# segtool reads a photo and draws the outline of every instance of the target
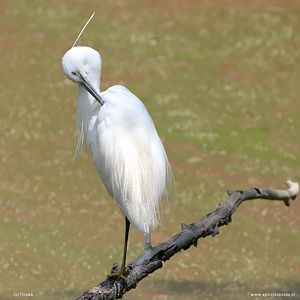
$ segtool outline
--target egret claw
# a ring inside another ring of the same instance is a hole
[[[126,268],[124,274],[120,271],[112,270],[111,269],[111,273],[107,275],[107,278],[111,277],[115,276],[113,277],[118,277],[122,278],[125,282],[126,286],[128,283],[128,279],[123,275],[126,275],[129,270],[130,270],[130,268]]]

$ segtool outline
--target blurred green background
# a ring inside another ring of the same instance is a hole
[[[14,293],[33,293],[33,299],[73,299],[103,280],[109,272],[113,262],[121,263],[124,234],[124,221],[117,205],[110,199],[95,170],[90,156],[80,158],[73,168],[75,145],[77,87],[66,79],[61,69],[61,58],[71,46],[92,12],[97,12],[77,44],[91,46],[101,53],[103,61],[101,91],[115,84],[123,84],[144,102],[164,143],[176,179],[178,198],[171,202],[171,220],[153,233],[153,243],[158,244],[181,230],[180,222],[192,223],[213,210],[227,198],[226,189],[247,189],[253,186],[285,189],[284,180],[300,181],[299,147],[300,41],[300,1],[254,1],[232,0],[202,1],[114,0],[110,1],[2,0],[0,4],[1,18],[0,143],[1,162],[0,181],[0,300],[15,299]],[[300,201],[295,200],[288,209],[280,202],[258,200],[242,204],[233,216],[233,223],[221,228],[218,236],[199,240],[199,245],[177,255],[161,269],[142,281],[137,288],[125,295],[123,299],[258,299],[249,293],[295,292],[300,298],[300,272],[299,239]],[[130,233],[128,263],[143,251],[144,236],[133,229]],[[278,296],[267,299],[284,299]]]

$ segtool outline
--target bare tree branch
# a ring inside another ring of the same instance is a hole
[[[111,277],[100,283],[76,299],[77,300],[109,300],[121,298],[127,292],[136,287],[138,282],[156,270],[163,267],[163,262],[170,259],[174,255],[182,250],[187,250],[192,245],[197,246],[198,239],[209,235],[214,236],[220,232],[218,228],[231,222],[231,216],[242,202],[255,199],[263,199],[283,201],[286,206],[290,206],[289,199],[295,200],[299,190],[299,184],[291,181],[287,179],[286,183],[288,190],[282,190],[255,188],[242,191],[227,190],[229,197],[225,202],[221,203],[216,210],[203,217],[198,221],[189,225],[182,223],[182,231],[166,241],[143,253],[127,266],[130,270],[126,275],[128,282],[127,286],[122,278]],[[117,271],[120,267],[114,263],[113,269]]]

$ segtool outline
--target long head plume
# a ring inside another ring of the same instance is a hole
[[[77,126],[75,136],[77,139],[77,144],[75,154],[73,160],[73,164],[74,166],[76,162],[79,155],[84,153],[84,126],[83,122],[80,122]],[[76,44],[83,32],[93,17],[95,13],[96,12],[94,12],[84,26],[74,43],[72,47],[72,48],[75,47]]]
[[[89,23],[93,17],[95,13],[96,12],[94,12],[85,25],[81,31],[79,35],[75,41],[72,47],[73,48],[76,44],[81,35],[85,29],[86,27]]]

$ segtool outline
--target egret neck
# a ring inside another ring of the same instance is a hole
[[[79,123],[83,122],[84,124],[88,124],[93,115],[95,115],[95,106],[98,102],[95,99],[84,87],[79,84],[78,85],[78,91],[77,112],[77,122]],[[91,84],[92,82],[93,87],[98,94],[100,94],[99,85],[100,87],[100,79],[94,78],[90,78]]]

